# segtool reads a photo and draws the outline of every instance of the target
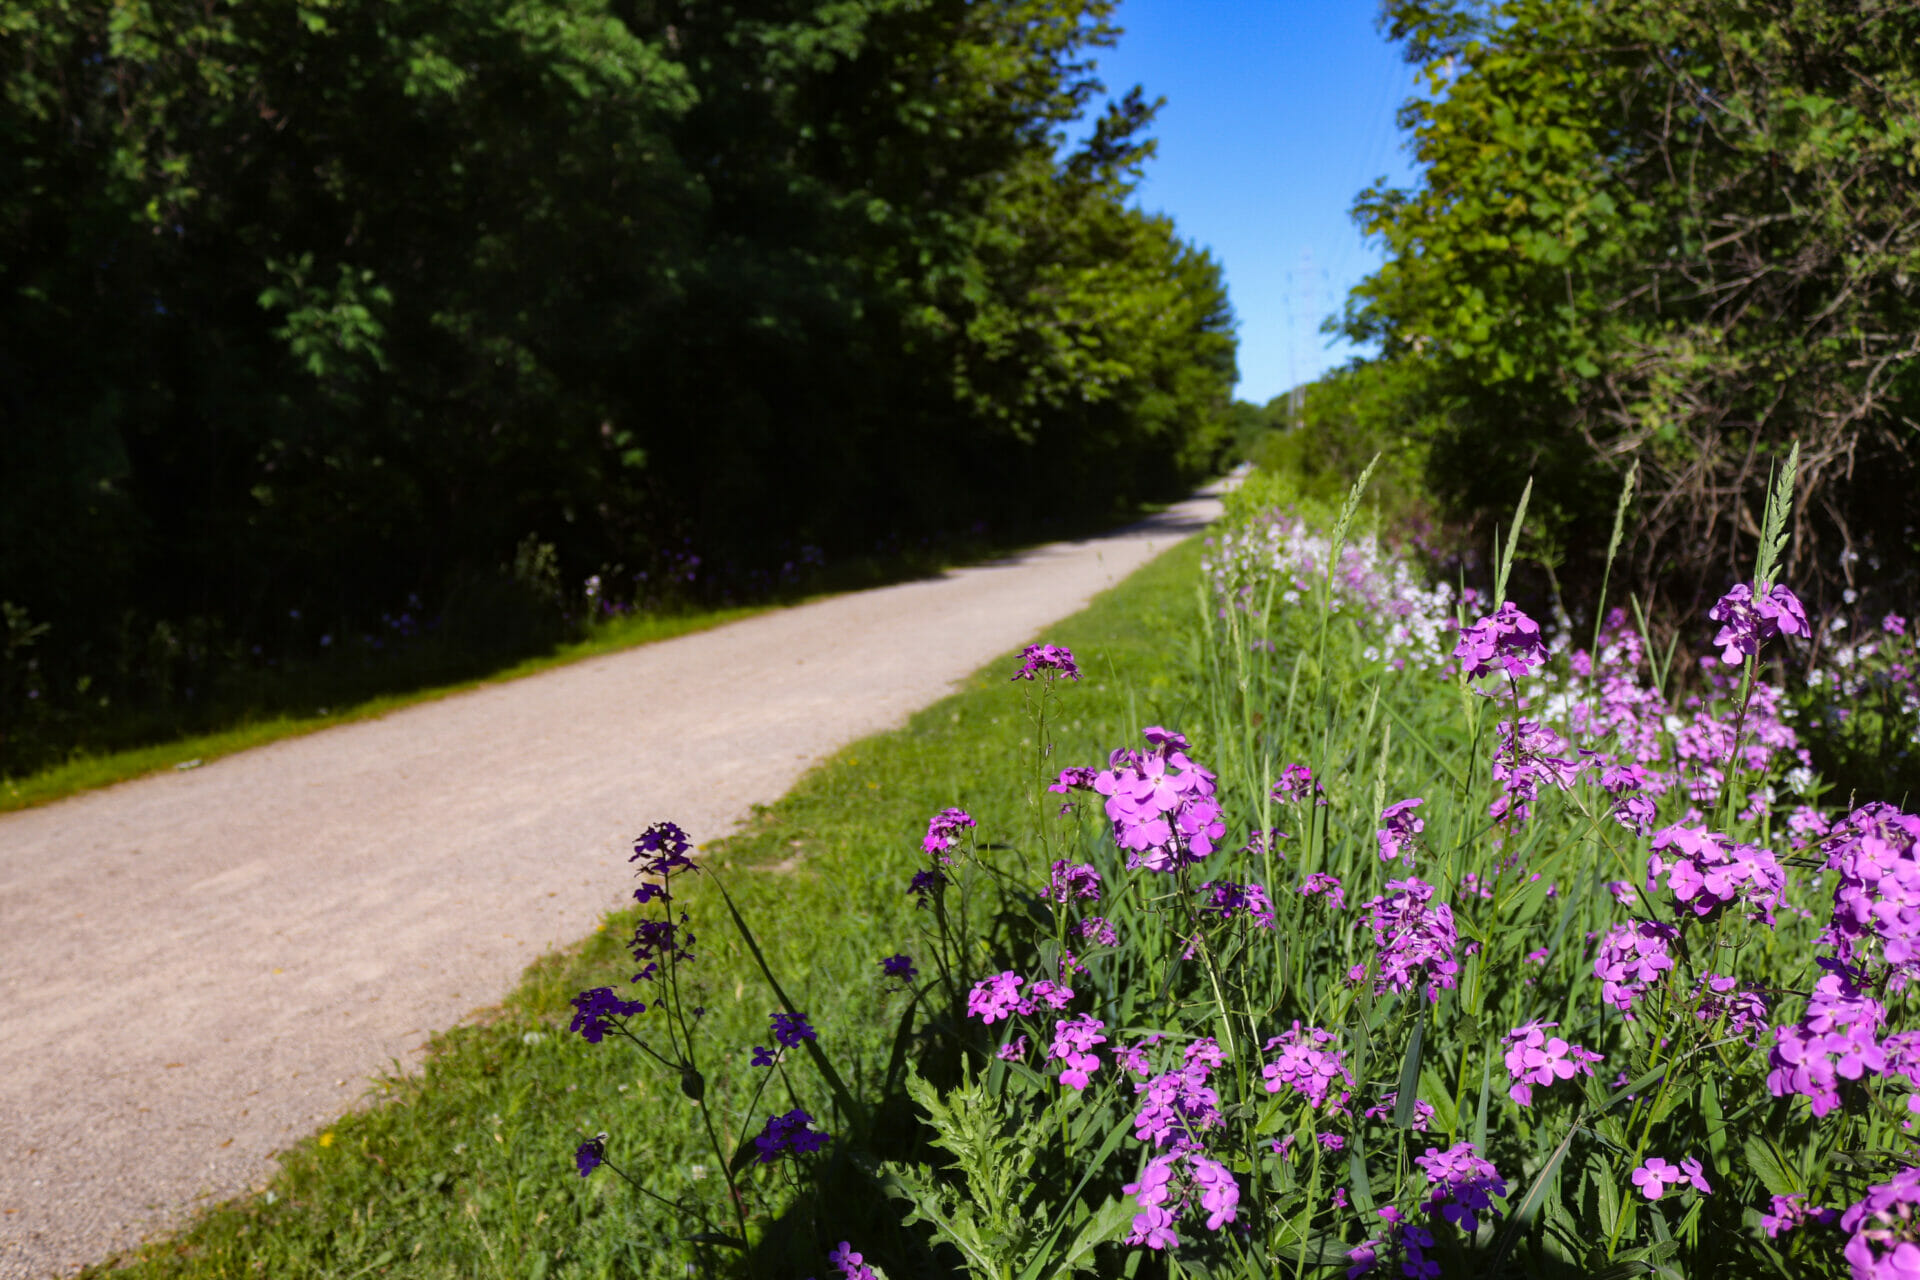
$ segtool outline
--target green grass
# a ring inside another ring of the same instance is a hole
[[[209,1210],[180,1234],[126,1261],[128,1276],[149,1277],[436,1277],[685,1276],[687,1231],[609,1177],[576,1178],[570,1155],[583,1136],[608,1131],[608,1154],[667,1196],[716,1191],[719,1179],[698,1139],[697,1113],[669,1079],[613,1039],[596,1047],[566,1033],[570,994],[592,985],[622,986],[633,965],[623,950],[635,916],[617,913],[577,946],[540,960],[497,1010],[435,1038],[422,1073],[375,1082],[367,1105],[286,1152],[270,1190]],[[778,803],[757,811],[744,832],[705,847],[702,862],[719,867],[776,971],[857,1093],[872,1089],[902,997],[882,992],[878,959],[918,949],[917,920],[905,892],[929,814],[954,804],[977,816],[983,843],[1025,830],[1032,760],[1026,686],[1009,683],[1012,657],[985,666],[957,693],[914,716],[904,729],[863,740],[816,769]],[[1147,723],[1179,724],[1191,707],[1166,657],[1193,616],[1198,540],[1188,540],[1046,634],[1074,649],[1087,678],[1064,691],[1055,765],[1098,762]],[[731,1143],[742,1137],[751,1045],[764,1040],[772,997],[697,877],[684,901],[699,937],[698,981],[707,1007],[706,1104]],[[777,1234],[797,1244],[795,1275],[824,1274],[824,1260],[810,1223],[787,1220]],[[778,1166],[755,1174],[782,1204]],[[801,1098],[817,1117],[830,1114],[823,1093]],[[634,813],[632,831],[674,814]]]
[[[0,813],[28,808],[170,768],[190,768],[240,751],[341,724],[364,720],[489,684],[509,681],[589,657],[706,630],[778,607],[769,605],[622,618],[594,629],[589,636],[480,677],[360,700],[338,710],[321,710],[309,715],[284,714],[242,722],[234,727],[123,750],[77,754],[64,763],[17,779],[0,779]]]

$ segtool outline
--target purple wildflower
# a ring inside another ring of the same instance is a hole
[[[1114,946],[1118,944],[1117,932],[1112,924],[1104,917],[1090,916],[1079,922],[1077,929],[1079,937],[1083,940],[1091,940],[1099,945]]]
[[[1106,1042],[1107,1038],[1099,1033],[1105,1028],[1105,1022],[1090,1015],[1080,1015],[1074,1018],[1056,1021],[1056,1033],[1047,1058],[1064,1063],[1059,1076],[1061,1083],[1077,1091],[1084,1090],[1090,1081],[1091,1074],[1099,1068],[1100,1062],[1094,1051],[1096,1046]]]
[[[918,977],[918,971],[907,954],[897,954],[880,960],[883,971],[883,977],[911,983]]]
[[[1397,1108],[1397,1091],[1390,1091],[1382,1095],[1380,1102],[1363,1113],[1367,1119],[1391,1120]],[[1409,1126],[1416,1132],[1425,1132],[1436,1113],[1432,1105],[1416,1097]]]
[[[1814,1116],[1821,1117],[1840,1106],[1839,1082],[1886,1070],[1887,1060],[1875,1033],[1886,1022],[1886,1009],[1876,1000],[1862,992],[1840,973],[1828,973],[1816,983],[1806,1014],[1799,1023],[1774,1027],[1775,1042],[1769,1056],[1768,1090],[1777,1098],[1799,1093],[1809,1098]]]
[[[1497,1220],[1501,1214],[1492,1204],[1492,1197],[1506,1198],[1508,1192],[1506,1183],[1491,1163],[1480,1157],[1473,1142],[1460,1142],[1443,1151],[1428,1147],[1424,1154],[1414,1158],[1427,1177],[1432,1193],[1422,1207],[1470,1235],[1478,1229],[1482,1216]]]
[[[1271,787],[1270,794],[1274,800],[1284,803],[1296,803],[1312,797],[1317,804],[1323,806],[1327,804],[1322,786],[1316,781],[1310,768],[1303,764],[1291,764],[1284,767],[1279,778]]]
[[[1144,1098],[1133,1119],[1136,1140],[1181,1151],[1199,1145],[1198,1134],[1221,1123],[1218,1094],[1207,1082],[1212,1068],[1208,1056],[1189,1057],[1178,1070],[1167,1072],[1135,1085],[1135,1092]],[[1115,1057],[1132,1071],[1136,1064],[1121,1050]]]
[[[1049,900],[1062,905],[1073,899],[1098,900],[1101,895],[1101,875],[1091,864],[1072,864],[1064,860],[1058,860],[1051,864],[1049,884],[1045,896]]]
[[[660,822],[652,825],[637,839],[630,862],[646,858],[639,870],[642,875],[665,876],[677,870],[694,868],[689,855],[692,843],[685,832],[672,822]]]
[[[769,1116],[762,1133],[755,1137],[756,1161],[762,1164],[771,1164],[783,1154],[790,1152],[797,1155],[809,1154],[823,1148],[831,1136],[812,1129],[813,1118],[805,1110],[796,1108],[782,1116]]]
[[[1712,643],[1722,650],[1720,657],[1724,665],[1737,666],[1747,657],[1756,655],[1764,641],[1778,634],[1808,636],[1810,632],[1802,604],[1785,585],[1774,585],[1765,596],[1756,599],[1749,583],[1739,583],[1730,589],[1708,612],[1709,619],[1723,624]]]
[[[599,1044],[604,1036],[606,1019],[644,1013],[647,1007],[643,1002],[619,999],[611,988],[599,987],[580,992],[571,999],[576,1011],[568,1031],[580,1033],[588,1043]]]
[[[1424,983],[1430,1001],[1437,1001],[1439,990],[1454,987],[1459,964],[1453,959],[1457,937],[1450,908],[1444,903],[1432,903],[1433,887],[1411,876],[1407,879],[1387,882],[1388,893],[1365,903],[1380,956],[1376,991],[1408,991]]]
[[[945,874],[936,869],[917,871],[910,882],[908,892],[916,897],[918,906],[925,907],[947,885],[948,879]]]
[[[1180,734],[1153,725],[1143,732],[1153,750],[1146,752],[1115,750],[1110,757],[1110,767],[1095,778],[1094,789],[1106,798],[1105,811],[1113,826],[1116,842],[1129,853],[1128,867],[1170,872],[1208,856],[1225,833],[1221,807],[1214,797],[1214,774],[1194,764],[1186,755],[1187,743]]]
[[[1268,1040],[1264,1049],[1278,1055],[1261,1069],[1266,1092],[1277,1093],[1284,1085],[1306,1097],[1310,1106],[1317,1109],[1325,1103],[1337,1080],[1345,1084],[1335,1101],[1335,1110],[1343,1107],[1354,1081],[1344,1062],[1344,1051],[1328,1048],[1337,1038],[1334,1033],[1317,1027],[1303,1027],[1297,1019],[1290,1030]]]
[[[1843,1253],[1859,1280],[1903,1280],[1920,1273],[1920,1218],[1915,1209],[1920,1206],[1920,1168],[1902,1167],[1887,1184],[1871,1186],[1865,1198],[1851,1206],[1840,1218],[1840,1228],[1851,1235]]]
[[[1781,1233],[1795,1230],[1809,1222],[1829,1225],[1839,1220],[1840,1212],[1832,1208],[1808,1208],[1802,1192],[1789,1195],[1773,1195],[1767,1211],[1762,1214],[1760,1224],[1768,1238],[1777,1238]]]
[[[926,835],[923,839],[922,850],[931,855],[941,854],[955,846],[959,830],[976,827],[976,821],[964,810],[950,807],[943,810],[930,819]]]
[[[968,999],[968,1014],[979,1018],[987,1025],[1016,1013],[1032,1013],[1033,1005],[1031,1001],[1022,997],[1019,990],[1025,979],[1013,971],[1006,971],[975,983],[970,991]]]
[[[1499,668],[1517,680],[1545,662],[1548,655],[1537,624],[1508,600],[1494,614],[1483,617],[1461,632],[1452,656],[1461,660],[1463,672],[1468,679],[1476,679]]]
[[[1424,803],[1423,799],[1411,798],[1388,806],[1381,814],[1381,826],[1376,833],[1380,858],[1384,861],[1393,861],[1403,853],[1408,854],[1408,866],[1412,866],[1412,852],[1415,837],[1424,830],[1424,821],[1413,814],[1413,810]]]
[[[1653,837],[1646,886],[1649,893],[1657,890],[1662,873],[1676,900],[1701,918],[1721,907],[1744,898],[1768,924],[1774,923],[1774,909],[1784,903],[1785,874],[1772,853],[1766,849],[1734,842],[1703,827],[1692,827],[1676,824],[1663,829]],[[1674,851],[1670,862],[1664,851]]]
[[[1298,892],[1305,897],[1322,901],[1331,909],[1337,910],[1344,909],[1344,891],[1338,878],[1330,874],[1317,872],[1309,875],[1299,888]]]
[[[751,1065],[755,1067],[770,1067],[776,1064],[780,1058],[778,1049],[757,1045],[752,1049]]]
[[[1753,1047],[1760,1047],[1763,1032],[1769,1030],[1769,1010],[1764,997],[1753,989],[1742,987],[1735,977],[1706,972],[1696,983],[1694,998],[1696,1002],[1695,1017],[1699,1021],[1714,1022],[1725,1017],[1729,1034],[1744,1038]]]
[[[996,1052],[996,1058],[1005,1061],[1017,1061],[1024,1060],[1029,1050],[1028,1036],[1021,1034],[1000,1047]]]
[[[1199,892],[1211,895],[1211,901],[1200,910],[1203,915],[1212,915],[1224,921],[1231,921],[1238,916],[1245,916],[1257,927],[1270,930],[1275,927],[1275,919],[1270,901],[1263,886],[1257,883],[1241,884],[1228,881],[1202,883]]]
[[[798,1047],[803,1040],[817,1040],[817,1033],[809,1024],[805,1015],[785,1012],[775,1012],[770,1015],[772,1035],[781,1046],[788,1047]]]
[[[1593,966],[1594,975],[1602,980],[1603,1000],[1631,1017],[1633,1004],[1674,964],[1667,948],[1678,941],[1678,931],[1674,926],[1659,922],[1635,921],[1613,927],[1602,939]]]
[[[578,1173],[581,1178],[588,1178],[594,1170],[604,1164],[604,1151],[607,1134],[600,1134],[581,1143],[577,1149],[575,1155]]]
[[[1698,1159],[1690,1158],[1683,1159],[1678,1167],[1661,1157],[1651,1157],[1631,1173],[1631,1180],[1645,1198],[1651,1201],[1660,1199],[1669,1188],[1688,1182],[1702,1194],[1710,1193],[1712,1189],[1705,1179],[1703,1166]]]
[[[1062,677],[1076,681],[1082,677],[1069,648],[1049,644],[1028,645],[1023,653],[1023,665],[1011,679],[1031,681],[1043,673],[1049,681]]]
[[[1533,1085],[1550,1086],[1558,1080],[1570,1079],[1579,1074],[1593,1075],[1593,1064],[1602,1060],[1602,1056],[1556,1036],[1550,1038],[1544,1033],[1558,1024],[1536,1021],[1525,1024],[1507,1033],[1508,1048],[1505,1054],[1505,1063],[1514,1081],[1509,1090],[1510,1097],[1522,1106],[1531,1106]]]
[[[862,1254],[853,1250],[849,1241],[841,1241],[837,1247],[829,1252],[828,1261],[840,1274],[843,1280],[876,1280],[876,1273],[865,1262]]]
[[[1051,792],[1064,794],[1074,790],[1091,790],[1100,771],[1094,768],[1077,766],[1067,768],[1060,773],[1056,782],[1047,788]]]

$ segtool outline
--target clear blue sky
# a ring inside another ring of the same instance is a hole
[[[1347,360],[1355,349],[1319,331],[1320,319],[1339,310],[1350,286],[1380,263],[1379,248],[1365,243],[1347,213],[1356,194],[1384,174],[1395,185],[1410,185],[1413,175],[1392,117],[1411,90],[1411,70],[1375,28],[1376,0],[1123,0],[1116,19],[1127,30],[1115,49],[1097,51],[1099,75],[1113,97],[1137,83],[1166,102],[1152,131],[1159,145],[1136,199],[1143,209],[1172,215],[1182,237],[1209,249],[1222,264],[1239,326],[1239,398],[1260,403]]]

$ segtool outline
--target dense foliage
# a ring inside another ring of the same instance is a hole
[[[1116,36],[1107,0],[547,0],[385,4],[284,0],[245,5],[0,2],[0,333],[0,427],[0,596],[8,604],[0,689],[0,771],[15,771],[85,736],[107,703],[188,701],[237,665],[316,654],[324,636],[396,641],[437,624],[466,647],[511,649],[542,638],[524,617],[660,595],[751,590],[834,554],[1036,516],[1095,518],[1177,489],[1214,463],[1216,420],[1234,373],[1231,322],[1218,265],[1128,204],[1154,107],[1137,92],[1114,103],[1076,148],[1063,137],[1099,91],[1089,57]]]
[[[1751,548],[1769,471],[1797,437],[1810,499],[1799,512],[1792,570],[1818,616],[1867,588],[1910,600],[1920,544],[1913,518],[1915,420],[1920,418],[1920,171],[1920,12],[1910,4],[1829,0],[1620,0],[1595,5],[1539,0],[1390,0],[1384,22],[1422,72],[1424,90],[1402,109],[1421,175],[1416,187],[1365,192],[1355,213],[1385,245],[1389,261],[1354,293],[1344,325],[1419,382],[1411,413],[1434,419],[1434,483],[1470,515],[1494,517],[1529,475],[1546,499],[1546,541],[1581,550],[1572,576],[1591,586],[1618,477],[1636,460],[1648,502],[1623,567],[1692,615],[1718,595]]]

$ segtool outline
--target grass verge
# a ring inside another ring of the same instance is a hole
[[[601,984],[622,987],[632,967],[623,947],[635,917],[619,912],[575,947],[536,962],[513,994],[481,1020],[436,1036],[421,1074],[376,1080],[367,1105],[280,1155],[282,1170],[267,1190],[207,1211],[177,1235],[118,1262],[131,1277],[686,1276],[688,1224],[667,1218],[609,1177],[576,1178],[571,1153],[584,1136],[609,1132],[608,1151],[665,1197],[711,1193],[718,1179],[699,1141],[698,1112],[670,1081],[614,1041],[592,1046],[566,1033],[572,993]],[[905,728],[858,742],[824,764],[734,836],[705,846],[701,861],[720,868],[771,961],[859,1092],[877,1069],[900,998],[880,984],[879,958],[917,950],[917,921],[905,890],[930,813],[958,804],[977,816],[983,842],[1024,828],[1032,775],[1025,687],[1009,684],[1010,658],[984,667],[957,693],[914,716]],[[1198,540],[1188,540],[1046,635],[1075,649],[1087,678],[1068,689],[1056,736],[1060,764],[1096,762],[1148,723],[1178,724],[1191,707],[1164,658],[1193,613]],[[720,916],[717,895],[698,890],[684,900],[697,929],[708,1042],[706,1105],[731,1143],[740,1139],[751,1083],[750,1046],[764,1040],[773,998]],[[785,1165],[755,1171],[777,1204]],[[632,814],[633,831],[674,815]]]

